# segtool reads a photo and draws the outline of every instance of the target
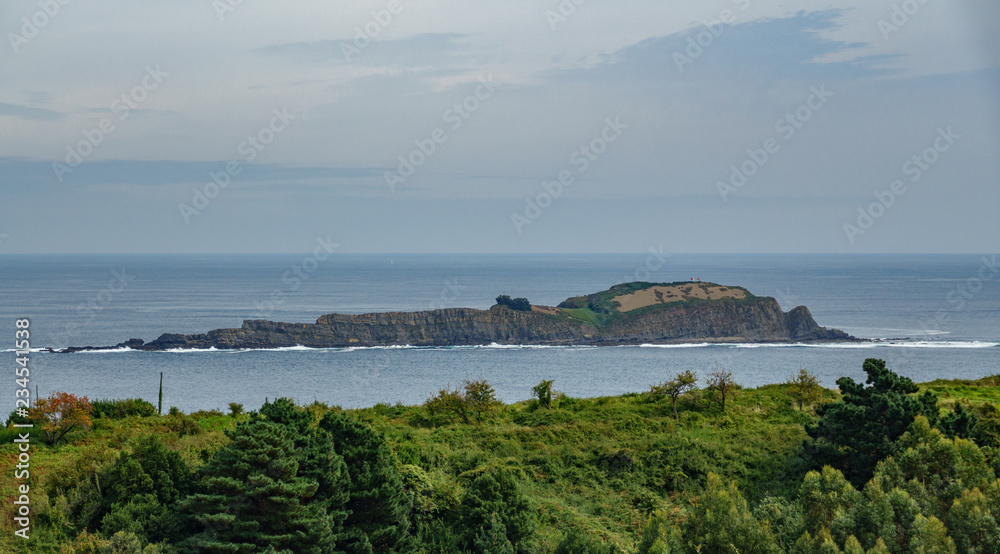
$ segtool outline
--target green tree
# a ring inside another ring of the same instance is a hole
[[[496,397],[495,389],[484,379],[479,380],[466,380],[464,383],[464,392],[463,399],[469,410],[475,414],[478,422],[482,423],[484,416],[491,414],[497,410],[503,405]]]
[[[503,468],[479,475],[464,492],[458,513],[460,528],[466,530],[466,547],[472,547],[479,530],[490,525],[494,517],[504,528],[507,538],[517,551],[522,552],[526,550],[526,542],[533,534],[536,523],[536,519],[526,497],[512,474]]]
[[[717,370],[709,374],[707,381],[707,390],[712,394],[713,398],[718,394],[722,410],[725,411],[727,397],[734,396],[740,387],[735,381],[731,372],[728,372],[718,368]]]
[[[821,419],[814,425],[807,426],[806,431],[813,441],[806,444],[805,454],[815,466],[830,465],[842,471],[856,486],[860,486],[872,476],[876,463],[893,452],[895,442],[906,430],[917,415],[925,415],[933,423],[937,419],[937,398],[929,391],[917,396],[918,388],[909,378],[900,376],[887,369],[883,360],[868,358],[862,366],[867,375],[866,386],[846,377],[837,380],[843,401],[819,406],[816,410]]]
[[[551,408],[554,394],[553,386],[554,380],[542,380],[539,384],[532,388],[532,391],[540,406],[547,409]]]
[[[109,468],[94,476],[96,499],[75,506],[75,517],[82,527],[101,530],[107,537],[119,531],[133,533],[145,543],[179,539],[186,529],[184,518],[176,511],[178,501],[192,491],[194,477],[179,453],[166,448],[157,437],[147,436],[138,440],[131,452],[123,452]]]
[[[954,540],[959,552],[985,553],[990,552],[1000,552],[1000,525],[996,519],[1000,516],[993,508],[997,506],[995,499],[991,508],[991,500],[977,488],[965,490],[960,498],[956,498],[947,515],[949,533]],[[996,491],[996,481],[992,488]]]
[[[296,458],[299,465],[297,476],[315,481],[318,489],[310,502],[321,503],[331,521],[331,528],[335,531],[341,527],[348,514],[346,507],[351,485],[346,464],[336,450],[332,439],[327,432],[318,428],[314,423],[313,413],[298,406],[289,398],[280,398],[262,405],[259,415],[274,423],[284,426],[290,431]]]
[[[921,512],[927,515],[935,515],[943,520],[956,498],[960,497],[964,489],[977,487],[985,488],[996,479],[981,450],[972,442],[961,438],[949,439],[936,429],[931,428],[928,419],[918,415],[910,428],[896,443],[897,454],[878,463],[875,475],[887,490],[894,488],[905,490],[919,503]]]
[[[689,391],[693,389],[697,381],[696,374],[686,369],[685,371],[677,374],[672,380],[652,386],[650,392],[654,395],[668,396],[671,400],[675,420],[679,419],[677,407],[677,402],[680,397]]]
[[[779,552],[779,548],[768,523],[759,521],[754,517],[741,493],[733,482],[725,483],[716,473],[709,473],[705,492],[700,501],[694,508],[684,533],[687,542],[701,548],[701,552],[751,552],[764,554]]]
[[[507,536],[505,527],[495,514],[491,514],[489,519],[486,524],[477,531],[473,543],[473,549],[476,553],[485,554],[515,554],[514,548]]]
[[[819,384],[817,376],[813,373],[805,369],[800,369],[799,373],[787,382],[791,387],[790,394],[796,402],[801,411],[806,405],[813,404],[822,398],[822,388]]]
[[[464,423],[469,423],[468,413],[469,411],[463,393],[458,390],[453,390],[450,388],[443,388],[436,395],[429,398],[425,401],[424,406],[432,416],[444,415],[459,416]]]
[[[194,516],[200,526],[199,532],[185,540],[182,546],[191,552],[228,553],[256,552],[268,547],[276,551],[315,554],[334,552],[334,539],[330,519],[320,503],[310,503],[318,488],[318,482],[298,476],[299,464],[294,445],[294,432],[286,426],[258,418],[243,422],[225,432],[232,442],[221,448],[200,470],[205,479],[202,493],[191,495],[182,501],[182,509]]]
[[[953,539],[948,536],[947,530],[942,522],[933,515],[928,518],[919,513],[914,520],[912,531],[912,538],[910,542],[910,551],[914,554],[956,554],[957,550]]]
[[[860,499],[860,495],[857,491],[841,472],[826,465],[821,472],[811,471],[804,477],[800,490],[800,497],[802,498],[804,521],[806,529],[813,534],[818,534],[821,528],[829,529],[834,525],[836,517],[840,514],[848,512]]]
[[[328,412],[320,422],[319,427],[327,433],[336,452],[344,461],[350,481],[346,506],[349,513],[344,523],[347,535],[338,544],[349,553],[389,552],[407,551],[411,546],[412,539],[409,533],[413,497],[405,488],[399,472],[396,458],[382,435],[371,428],[342,413]]]

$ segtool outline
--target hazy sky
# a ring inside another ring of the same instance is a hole
[[[336,242],[342,252],[635,252],[662,245],[670,252],[996,252],[1000,235],[1000,7],[996,0],[807,0],[790,3],[771,0],[620,0],[331,1],[185,0],[134,1],[6,0],[0,6],[0,192],[0,253],[95,252],[310,252],[319,237]]]

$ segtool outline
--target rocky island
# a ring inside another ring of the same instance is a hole
[[[256,349],[300,346],[320,348],[362,346],[453,346],[503,344],[538,345],[586,345],[607,346],[701,342],[800,342],[860,340],[842,331],[819,326],[804,305],[783,313],[775,298],[755,296],[744,288],[705,282],[660,283],[634,282],[617,285],[597,293],[569,298],[556,306],[531,305],[525,298],[497,297],[497,304],[488,309],[452,308],[415,312],[391,312],[351,315],[334,313],[322,316],[313,324],[247,320],[238,328],[212,330],[203,334],[186,335],[165,333],[149,343],[137,338],[109,347],[68,347],[57,352],[129,348],[137,350],[158,351],[176,349]]]

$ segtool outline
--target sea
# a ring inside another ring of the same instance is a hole
[[[350,408],[387,404],[419,404],[443,387],[457,387],[466,379],[487,379],[506,403],[528,399],[539,380],[552,378],[556,389],[576,398],[639,392],[684,370],[694,370],[702,379],[717,369],[729,370],[745,388],[783,382],[804,367],[818,375],[824,386],[833,388],[841,376],[862,380],[865,358],[883,358],[891,369],[918,382],[952,378],[975,379],[1000,372],[1000,270],[996,255],[834,255],[668,254],[652,249],[637,254],[334,254],[178,255],[0,255],[0,328],[6,329],[0,352],[7,374],[0,389],[0,415],[14,409],[16,389],[26,383],[32,396],[64,391],[94,399],[142,398],[156,404],[161,372],[163,376],[163,407],[175,406],[185,412],[226,408],[231,401],[253,410],[269,399],[288,397],[303,405],[315,401]],[[819,324],[880,341],[856,344],[687,344],[616,347],[546,347],[498,344],[469,347],[303,348],[148,352],[128,350],[63,354],[41,351],[46,348],[116,344],[131,338],[154,339],[162,333],[201,333],[216,328],[239,327],[246,318],[311,323],[323,314],[424,310],[446,307],[489,308],[498,294],[527,298],[534,304],[555,305],[568,297],[599,291],[618,283],[633,281],[669,282],[693,279],[745,287],[758,296],[774,296],[785,310],[805,304]],[[15,330],[17,319],[30,321],[29,382],[16,383]]]

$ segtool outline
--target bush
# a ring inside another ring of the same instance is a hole
[[[243,404],[234,402],[230,402],[228,405],[230,410],[229,415],[233,417],[236,417],[243,413],[244,409]]]
[[[128,398],[130,399],[106,400],[97,400],[92,403],[93,410],[92,414],[94,419],[107,419],[118,420],[133,417],[147,417],[157,415],[156,408],[148,401],[138,398]]]
[[[504,306],[517,311],[531,311],[531,303],[525,298],[516,298],[512,299],[509,295],[499,295],[496,299],[497,304]]]
[[[540,406],[547,409],[552,407],[553,393],[553,380],[542,380],[539,384],[533,387],[532,391]]]

